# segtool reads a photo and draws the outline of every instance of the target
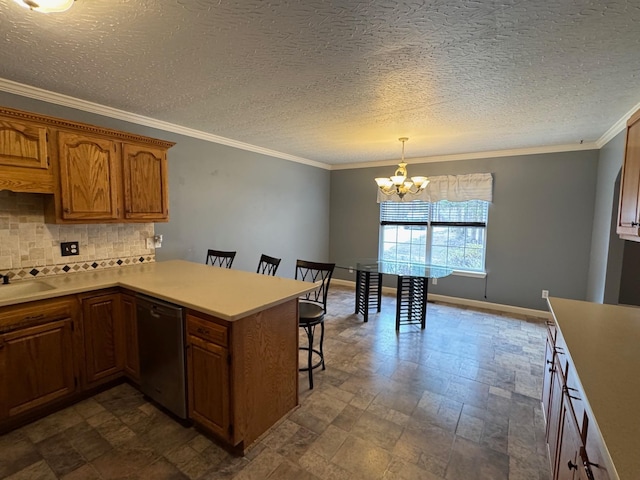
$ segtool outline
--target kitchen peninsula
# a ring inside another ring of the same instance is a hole
[[[547,424],[547,439],[553,479],[629,480],[638,478],[640,459],[637,453],[640,443],[640,420],[637,413],[640,384],[638,377],[640,362],[638,347],[640,340],[640,308],[601,304],[558,298],[549,298],[548,302],[554,321],[549,323],[546,354],[542,402]]]
[[[135,295],[139,293],[184,307],[186,314],[186,339],[189,418],[235,451],[243,452],[264,432],[298,404],[298,330],[297,297],[315,287],[305,282],[175,260],[42,278],[0,287],[0,431],[5,431],[74,402],[124,377],[136,385],[139,373],[135,311]]]

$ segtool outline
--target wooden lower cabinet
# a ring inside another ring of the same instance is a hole
[[[287,302],[235,321],[229,322],[190,310],[186,317],[189,402],[189,417],[202,427],[221,439],[237,452],[243,452],[265,432],[298,404],[298,353],[297,298]]]
[[[139,379],[139,355],[138,351],[135,296],[114,288],[60,299],[33,302],[13,307],[0,307],[0,431],[5,431],[101,389],[107,382],[116,381],[126,376],[136,383]],[[298,302],[294,299],[237,320],[229,322],[187,309],[186,334],[188,416],[193,422],[219,439],[233,451],[243,453],[265,432],[298,405]]]
[[[74,393],[77,387],[76,364],[73,335],[74,323],[74,305],[72,300],[37,301],[32,304],[15,307],[4,307],[0,309],[2,320],[0,339],[0,421],[24,414]]]
[[[118,377],[123,372],[124,364],[124,345],[122,319],[120,312],[120,293],[114,292],[95,296],[83,297],[82,302],[83,317],[82,322],[84,350],[85,381],[86,385],[98,384]]]
[[[193,335],[188,335],[187,339],[188,345],[187,351],[189,416],[219,437],[226,440],[230,440],[233,432],[231,428],[229,403],[230,399],[229,366],[229,354],[227,349]]]
[[[139,358],[138,335],[135,296],[127,293],[121,293],[121,312],[124,337],[124,371],[128,378],[138,384],[140,380],[140,365]]]
[[[587,400],[579,387],[578,374],[574,368],[562,337],[556,331],[554,325],[552,334],[550,329],[548,337],[543,384],[542,405],[546,421],[546,437],[553,480],[609,480],[606,464],[602,461],[605,448],[597,431],[593,426],[589,427],[589,414],[586,407]]]

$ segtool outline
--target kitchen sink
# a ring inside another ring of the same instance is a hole
[[[57,288],[44,282],[38,281],[28,281],[26,282],[22,282],[5,285],[0,285],[0,300],[3,300],[27,296],[51,290]]]

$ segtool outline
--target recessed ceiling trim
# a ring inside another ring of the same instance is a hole
[[[211,142],[286,160],[327,170],[331,169],[330,165],[304,158],[230,139],[194,129],[189,128],[95,103],[16,82],[0,78],[0,90],[5,92],[51,103],[142,125]]]
[[[405,159],[409,165],[466,160],[514,156],[531,155],[573,151],[596,150],[600,149],[594,142],[580,144],[556,145],[516,149],[490,151],[482,152],[445,155],[426,157],[407,158]],[[330,170],[338,170],[364,168],[397,165],[398,159],[389,160],[373,162],[332,165]]]

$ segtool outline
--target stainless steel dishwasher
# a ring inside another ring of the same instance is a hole
[[[186,388],[184,315],[182,307],[143,295],[137,295],[136,300],[139,354],[140,360],[140,388],[143,393],[182,419],[187,419]]]

